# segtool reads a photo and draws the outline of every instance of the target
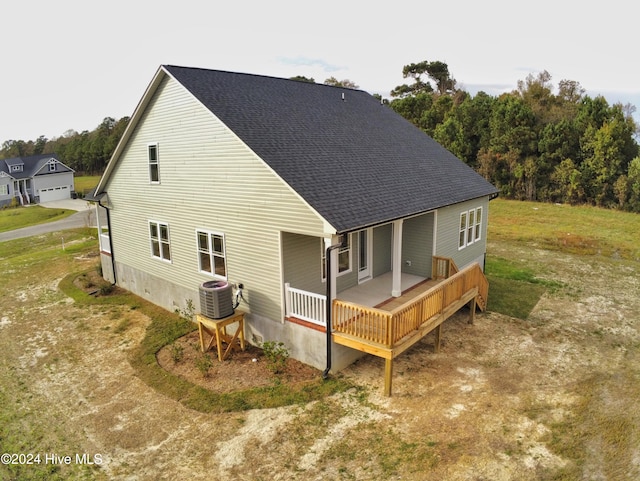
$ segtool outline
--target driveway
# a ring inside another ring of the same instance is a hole
[[[65,200],[55,201],[38,204],[43,207],[48,208],[66,209],[78,211],[65,219],[22,228],[11,231],[0,233],[0,242],[39,235],[51,232],[83,227],[97,227],[95,205],[81,199],[67,199]],[[101,225],[106,226],[106,219],[101,218]]]

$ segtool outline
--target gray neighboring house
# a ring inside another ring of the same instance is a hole
[[[15,197],[19,205],[46,202],[71,198],[74,188],[74,171],[59,160],[55,154],[42,154],[38,155],[0,160],[0,206],[9,205]]]
[[[94,193],[98,209],[107,209],[108,226],[101,226],[100,247],[104,277],[118,285],[169,310],[183,309],[191,299],[199,311],[199,288],[205,281],[220,280],[236,286],[243,285],[246,338],[255,343],[269,340],[285,342],[291,356],[320,369],[325,367],[326,299],[347,298],[359,291],[371,296],[380,289],[380,299],[398,297],[410,286],[431,278],[434,256],[453,259],[459,268],[476,263],[484,267],[489,200],[498,194],[496,188],[424,133],[365,91],[256,75],[164,65],[159,68],[140,101]],[[333,370],[340,370],[363,354],[343,345],[334,347]],[[327,273],[325,258],[328,252],[330,261]]]

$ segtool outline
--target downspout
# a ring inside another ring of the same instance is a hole
[[[326,368],[323,373],[323,379],[327,380],[332,364],[332,352],[331,345],[332,339],[331,335],[332,317],[332,300],[331,295],[332,289],[331,278],[332,280],[331,263],[331,258],[330,254],[334,250],[343,246],[342,240],[340,243],[332,245],[326,248],[325,258],[326,286]]]
[[[114,281],[113,281],[112,285],[116,285],[117,280],[116,273],[116,267],[114,253],[112,238],[111,231],[112,233],[111,226],[110,213],[110,209],[106,206],[101,204],[101,199],[98,199],[98,205],[106,210],[108,231],[109,231],[109,240],[110,254],[113,272],[113,277]],[[98,232],[99,237],[100,236],[101,232]],[[99,215],[99,212],[96,214]]]

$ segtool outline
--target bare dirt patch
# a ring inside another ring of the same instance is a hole
[[[247,343],[244,351],[237,349],[232,350],[222,362],[218,360],[216,348],[203,353],[201,349],[198,331],[194,331],[180,338],[173,343],[161,349],[157,354],[158,363],[166,370],[205,388],[217,392],[223,393],[239,391],[281,383],[296,385],[314,381],[321,377],[321,372],[314,368],[289,357],[282,372],[274,372],[270,367],[269,361],[266,357],[262,349]],[[227,349],[227,344],[223,342],[223,349]]]
[[[129,361],[132,350],[142,341],[151,320],[127,306],[78,306],[60,292],[57,282],[71,270],[78,272],[89,268],[96,260],[84,259],[38,265],[15,265],[0,292],[0,372],[4,394],[16,407],[27,448],[52,450],[61,455],[102,454],[104,462],[75,478],[132,481],[156,479],[323,480],[504,480],[597,479],[640,480],[640,421],[636,406],[640,340],[640,269],[637,263],[574,256],[533,249],[501,251],[502,245],[491,245],[489,251],[535,265],[549,279],[563,282],[566,287],[544,296],[526,321],[492,313],[478,315],[474,325],[468,325],[466,311],[444,323],[442,350],[435,354],[431,335],[398,358],[394,367],[393,398],[382,396],[384,361],[368,355],[341,373],[361,388],[306,405],[221,414],[195,412],[159,393],[139,379]],[[274,382],[259,349],[251,348],[220,364],[214,356],[207,379],[192,364],[200,353],[197,331],[177,341],[183,344],[184,359],[174,365],[169,345],[157,354],[165,368],[211,389],[226,390]],[[297,383],[319,372],[295,368],[283,377]],[[619,437],[612,440],[600,434],[603,426],[619,426]],[[577,467],[573,451],[587,449],[586,463]],[[635,441],[627,446],[617,439]]]

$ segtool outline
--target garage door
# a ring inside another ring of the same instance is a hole
[[[60,187],[55,187],[43,189],[40,189],[39,194],[40,198],[39,201],[40,203],[66,199],[70,199],[70,191],[69,186],[58,186]]]

